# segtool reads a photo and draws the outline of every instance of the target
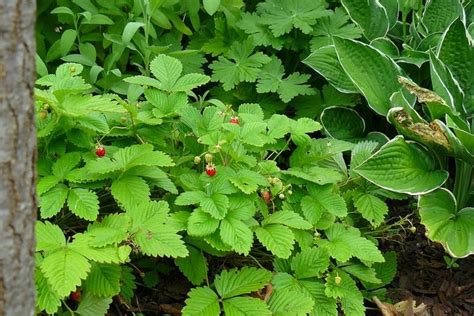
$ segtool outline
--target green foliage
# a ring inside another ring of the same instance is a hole
[[[195,288],[191,290],[186,301],[186,305],[183,310],[183,315],[220,315],[220,310],[219,300],[222,300],[225,314],[234,315],[250,314],[251,315],[269,315],[271,314],[265,302],[259,299],[241,295],[256,291],[264,287],[271,280],[271,272],[263,269],[249,268],[244,268],[240,270],[235,269],[224,271],[215,278],[214,285],[218,294],[209,287],[203,287]]]
[[[38,194],[40,203],[37,236],[36,263],[37,311],[52,314],[73,311],[82,315],[105,315],[114,297],[133,306],[136,287],[161,287],[159,274],[178,270],[193,284],[183,309],[183,315],[338,315],[365,315],[364,299],[383,291],[396,274],[396,253],[381,253],[375,241],[396,225],[388,221],[390,200],[403,200],[409,195],[419,195],[419,212],[429,238],[443,244],[451,255],[462,258],[473,252],[471,179],[474,154],[472,80],[473,51],[469,25],[474,21],[459,1],[400,2],[370,1],[209,0],[163,1],[145,0],[95,1],[57,0],[38,4],[36,102],[38,146]],[[71,292],[82,291],[81,302],[71,304]],[[455,164],[456,172],[453,182],[446,170]],[[395,129],[401,136],[388,139]],[[376,115],[387,116],[387,124]],[[95,154],[100,147],[106,155]]]
[[[342,1],[352,20],[362,28],[366,39],[373,41],[368,44],[364,41],[338,37],[326,46],[314,47],[313,51],[304,62],[324,77],[333,86],[343,92],[353,92],[352,88],[364,96],[370,109],[387,118],[400,135],[378,148],[376,152],[368,151],[360,157],[354,157],[356,164],[351,168],[351,172],[358,174],[368,181],[386,190],[419,196],[422,205],[434,205],[432,201],[436,198],[439,212],[428,211],[428,207],[420,208],[420,216],[428,231],[428,237],[443,244],[452,256],[463,257],[473,252],[470,243],[474,236],[467,224],[471,206],[474,201],[471,188],[474,162],[472,149],[473,131],[472,108],[473,88],[472,71],[474,51],[469,26],[472,22],[472,17],[466,17],[472,8],[457,1],[429,1],[425,4],[416,1],[400,3],[401,21],[396,21],[397,9],[387,1],[375,2]],[[364,136],[364,118],[356,119],[362,124],[345,124],[344,119],[338,120],[337,113],[351,113],[345,108],[328,108],[321,117],[327,135],[339,139],[354,141]],[[356,190],[353,194],[354,205],[364,218],[376,225],[381,224],[388,209],[383,200],[372,194],[364,194]],[[448,166],[456,164],[452,182],[449,178]],[[456,220],[447,219],[456,213]]]

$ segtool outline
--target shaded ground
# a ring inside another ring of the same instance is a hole
[[[389,295],[393,302],[398,302],[411,299],[418,304],[424,303],[426,307],[423,312],[415,313],[415,315],[474,315],[474,256],[455,261],[460,266],[456,268],[449,268],[443,258],[446,254],[443,248],[438,244],[429,242],[424,235],[424,227],[415,223],[417,230],[415,234],[408,234],[402,238],[401,243],[388,242],[386,246],[396,251],[398,255],[398,270],[396,278],[389,289]]]

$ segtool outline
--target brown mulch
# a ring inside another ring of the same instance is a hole
[[[441,244],[430,242],[425,236],[425,231],[423,226],[415,222],[416,233],[412,234],[408,232],[396,240],[385,242],[382,247],[397,251],[398,261],[398,270],[395,280],[388,289],[389,297],[393,303],[412,301],[413,305],[421,308],[413,310],[402,308],[396,314],[392,308],[391,314],[386,311],[382,315],[411,315],[434,316],[451,315],[470,316],[474,315],[474,255],[456,261],[459,267],[449,268],[442,257],[447,255]]]

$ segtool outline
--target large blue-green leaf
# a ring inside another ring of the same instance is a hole
[[[400,70],[390,58],[379,51],[366,44],[354,40],[338,38],[334,38],[334,42],[339,60],[344,70],[355,85],[367,100],[370,107],[379,114],[386,115],[390,107],[390,97],[402,87],[396,77],[400,75]]]
[[[435,92],[442,98],[444,99],[451,108],[461,114],[464,114],[465,110],[463,106],[463,93],[459,84],[454,78],[450,70],[446,67],[442,61],[431,52],[430,53],[430,71],[433,90]]]
[[[464,13],[463,7],[459,0],[428,0],[425,5],[425,8],[422,19],[422,22],[429,34],[438,32],[442,32],[458,17],[465,14]]]
[[[334,45],[319,48],[306,58],[303,62],[321,75],[339,91],[347,93],[357,93],[358,90],[342,68],[337,56]]]
[[[437,170],[435,161],[429,153],[416,144],[406,142],[402,136],[398,136],[386,144],[376,153],[360,165],[355,168],[354,171],[369,181],[379,186],[392,191],[416,195],[430,192],[440,187],[448,179],[448,173],[443,170]]]
[[[426,226],[427,231],[427,235],[430,239],[441,243],[450,254],[455,257],[464,257],[474,253],[474,207],[468,207],[461,210],[457,210],[456,200],[453,194],[444,188],[441,188],[429,194],[421,196],[419,200],[419,210],[421,218],[421,222]]]
[[[464,92],[465,97],[464,102],[465,109],[468,114],[474,113],[474,50],[472,44],[472,39],[468,33],[464,24],[459,17],[452,23],[443,35],[439,46],[438,55],[439,59],[450,69],[454,77],[458,82]]]
[[[363,29],[365,37],[370,40],[380,37],[384,37],[389,30],[390,24],[386,8],[377,0],[342,0],[342,3],[348,12],[352,20]]]
[[[365,135],[365,122],[361,116],[354,110],[350,108],[340,107],[328,107],[323,112],[320,119],[326,134],[331,137],[344,140],[351,140],[361,138]]]

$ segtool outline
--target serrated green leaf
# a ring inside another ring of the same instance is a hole
[[[207,261],[206,258],[201,251],[192,246],[188,246],[189,255],[184,258],[176,258],[175,263],[179,269],[193,285],[200,285],[206,279],[208,271]]]
[[[61,180],[61,179],[53,175],[47,175],[47,176],[40,178],[38,182],[37,183],[37,188],[36,190],[38,195],[42,195],[58,184]]]
[[[217,230],[220,221],[218,219],[214,219],[211,215],[205,212],[200,209],[196,209],[190,214],[188,221],[188,228],[187,228],[189,235],[194,236],[206,236],[211,234]]]
[[[58,309],[61,305],[61,297],[53,290],[51,286],[48,282],[41,270],[37,268],[35,272],[36,296],[36,304],[37,308],[41,311],[45,311],[49,314],[53,314],[57,312]]]
[[[121,269],[119,265],[111,264],[96,264],[94,263],[88,276],[85,282],[84,286],[86,290],[96,296],[101,297],[110,297],[114,296],[120,292],[120,287]]]
[[[365,282],[373,283],[375,284],[379,284],[382,282],[381,281],[377,276],[376,272],[373,268],[365,266],[365,265],[360,263],[357,263],[342,267],[341,269],[346,272]]]
[[[343,179],[343,175],[335,170],[331,168],[314,167],[308,168],[293,167],[287,170],[283,170],[282,173],[286,174],[302,179],[321,185],[339,182]]]
[[[87,259],[78,253],[67,248],[65,248],[45,257],[41,265],[41,270],[54,291],[61,297],[68,295],[72,291],[73,291],[81,284],[81,280],[86,278],[91,266]]]
[[[334,298],[342,298],[346,297],[355,296],[359,297],[362,302],[362,295],[357,287],[355,281],[346,273],[338,270],[336,271],[332,271],[326,278],[326,288],[325,292],[327,296]]]
[[[262,244],[273,254],[278,257],[285,259],[289,257],[293,248],[294,240],[294,235],[290,228],[279,224],[271,224],[264,227],[260,227],[256,228],[255,232],[257,237]]]
[[[74,234],[74,241],[68,244],[68,248],[90,260],[95,261],[101,263],[119,263],[122,261],[119,254],[119,248],[115,246],[108,246],[99,248],[93,247],[90,245],[92,237],[82,233]]]
[[[143,228],[148,228],[155,231],[154,226],[157,225],[163,224],[167,221],[169,210],[169,204],[165,201],[151,201],[149,202],[143,202],[138,204],[134,207],[127,210],[127,214],[130,216],[132,224],[131,231]]]
[[[188,255],[188,252],[181,238],[174,229],[166,225],[162,224],[160,225],[154,225],[155,231],[144,229],[139,231],[134,235],[133,239],[140,248],[141,252],[150,256],[164,256],[176,258],[177,257],[184,257]]]
[[[61,104],[68,116],[77,117],[84,116],[89,114],[93,112],[117,113],[121,113],[125,112],[125,109],[109,96],[105,95],[98,95],[94,96],[88,95],[66,95],[64,99]]]
[[[173,228],[165,223],[168,217],[169,205],[163,201],[158,202],[154,201],[150,202],[141,203],[127,211],[132,220],[132,238],[144,254],[155,256],[184,257],[189,254],[181,238]]]
[[[64,235],[60,227],[51,223],[47,221],[43,222],[39,221],[36,221],[35,229],[36,245],[36,251],[47,251],[52,252],[58,249],[62,248],[66,246],[66,240]]]
[[[146,181],[139,177],[133,176],[127,176],[120,178],[113,181],[111,187],[111,193],[115,200],[122,205],[125,209],[129,209],[142,202],[149,200],[150,193],[150,189]]]
[[[79,153],[73,152],[72,153],[68,153],[62,156],[54,163],[52,167],[52,171],[53,175],[60,179],[64,179],[68,173],[78,165],[81,160],[81,156]]]
[[[311,223],[316,223],[320,218],[324,212],[328,212],[335,216],[340,217],[345,217],[347,214],[347,207],[344,198],[338,194],[333,191],[333,185],[327,185],[323,186],[317,186],[311,187],[309,191],[310,195],[303,197],[301,201],[302,209],[304,216],[313,222]]]
[[[384,201],[377,197],[371,194],[362,194],[356,198],[354,202],[354,205],[359,213],[375,227],[379,226],[383,222],[385,217],[388,213],[388,206]]]
[[[223,194],[216,193],[211,196],[207,196],[202,199],[200,203],[201,207],[201,210],[209,214],[216,219],[223,219],[227,212],[229,205],[229,200],[227,196]]]
[[[257,86],[257,92],[261,93],[274,92],[278,93],[279,97],[283,102],[287,103],[295,97],[299,95],[312,95],[316,92],[306,83],[309,78],[309,75],[302,75],[297,72],[291,74],[285,78],[284,68],[280,60],[274,56],[270,62],[263,66],[262,70],[259,75]]]
[[[135,276],[133,274],[133,269],[127,266],[123,265],[121,267],[121,278],[120,282],[121,286],[120,290],[120,294],[127,302],[131,302],[132,296],[133,298],[134,291],[136,288],[135,280]]]
[[[185,302],[186,306],[182,309],[183,316],[216,316],[220,315],[220,308],[219,304],[218,297],[215,292],[208,287],[201,287],[192,289],[188,294],[188,297]]]
[[[362,294],[357,287],[356,283],[349,275],[344,272],[339,270],[331,273],[326,279],[326,288],[325,292],[327,296],[335,298],[340,298],[343,302],[342,301],[343,308],[346,314],[351,315],[364,315],[365,309],[363,302],[363,298]]]
[[[177,205],[188,205],[199,204],[205,197],[206,199],[206,195],[204,192],[200,191],[186,191],[182,193],[176,198],[175,203]]]
[[[229,181],[233,184],[245,194],[250,194],[256,192],[259,186],[264,186],[268,184],[265,177],[258,173],[247,169],[242,169],[238,171],[236,175],[230,178]]]
[[[253,242],[253,233],[247,225],[241,221],[237,219],[230,218],[226,218],[220,221],[220,234],[222,241],[230,246],[239,254],[248,255],[251,249]]]
[[[244,316],[242,315],[251,316],[268,316],[272,314],[267,305],[263,300],[257,298],[245,297],[234,297],[223,301],[224,313],[228,316]]]
[[[236,26],[243,30],[250,37],[257,46],[271,46],[277,50],[281,50],[283,42],[281,38],[276,38],[271,32],[266,25],[264,25],[260,19],[260,17],[257,13],[244,12],[242,15],[242,19],[238,22]]]
[[[388,190],[415,195],[429,192],[441,186],[447,179],[448,175],[446,171],[435,169],[436,164],[433,158],[424,150],[414,144],[408,143],[404,141],[403,137],[397,137],[385,144],[379,151],[353,170],[360,175],[369,181]]]
[[[272,139],[280,139],[290,132],[290,121],[288,117],[283,115],[275,114],[270,117],[267,123],[268,131],[268,137]]]
[[[373,262],[383,262],[384,260],[383,256],[374,243],[365,238],[360,236],[360,231],[353,227],[344,227],[343,224],[335,223],[330,228],[325,231],[328,240],[322,240],[318,241],[321,247],[324,247],[328,249],[330,256],[342,262],[346,262],[352,257],[356,257],[362,260]]]
[[[160,89],[162,88],[160,81],[159,81],[155,79],[144,76],[139,75],[137,76],[133,76],[125,78],[123,80],[128,83],[144,86],[148,86]]]
[[[210,81],[210,77],[200,74],[194,73],[192,74],[187,74],[177,80],[172,89],[175,92],[180,92],[180,91],[184,92],[189,91],[195,88],[205,84],[209,82]]]
[[[41,218],[49,218],[57,214],[61,210],[64,205],[66,201],[69,190],[68,187],[63,184],[58,184],[40,197],[40,210]]]
[[[351,158],[350,165],[351,169],[353,169],[358,166],[370,157],[378,146],[378,143],[374,141],[361,141],[363,142],[358,142],[351,152]]]
[[[312,225],[308,222],[303,219],[300,215],[294,212],[286,210],[282,210],[284,211],[279,211],[272,214],[266,218],[262,222],[262,226],[274,224],[279,224],[287,226],[292,228],[299,229],[311,229]]]
[[[160,54],[150,63],[150,69],[154,76],[159,80],[161,84],[160,88],[164,90],[171,91],[173,90],[173,87],[181,75],[182,71],[182,66],[181,62],[177,59],[166,55]]]
[[[326,249],[320,248],[309,248],[302,251],[294,256],[291,261],[291,267],[294,272],[297,279],[305,279],[315,277],[319,277],[328,269],[329,265],[329,255]]]
[[[83,316],[90,316],[105,315],[107,312],[112,301],[112,297],[102,298],[98,297],[92,294],[93,293],[86,292],[82,298],[76,311],[75,312]]]
[[[260,52],[253,53],[254,45],[249,39],[243,42],[235,42],[224,56],[219,56],[217,61],[213,62],[210,66],[213,72],[212,80],[221,82],[225,91],[228,91],[232,89],[241,82],[255,82],[262,66],[272,60],[268,56]]]
[[[131,219],[127,214],[110,214],[103,218],[102,222],[95,222],[88,227],[86,234],[92,237],[89,244],[94,247],[101,247],[106,246],[112,244],[117,244],[123,241],[127,238],[127,232],[129,228]]]
[[[296,2],[288,0],[268,0],[258,4],[258,11],[262,12],[261,17],[261,23],[268,25],[275,37],[278,37],[288,33],[295,28],[300,30],[305,34],[310,34],[313,30],[312,26],[316,23],[317,19],[326,16],[330,15],[331,11],[326,10],[326,2],[319,0],[302,0]]]
[[[343,7],[337,7],[332,14],[326,17],[319,18],[315,25],[312,35],[315,36],[311,41],[311,48],[313,51],[325,45],[329,42],[331,37],[335,36],[343,38],[351,38],[355,39],[360,37],[363,31],[358,25],[351,23],[350,18],[346,11]]]
[[[74,188],[69,190],[67,202],[69,209],[76,215],[81,218],[85,219],[89,221],[95,221],[99,213],[99,201],[96,193],[90,190],[78,188]]]
[[[244,267],[240,270],[234,269],[222,271],[215,279],[214,282],[217,291],[222,298],[229,298],[240,295],[260,290],[262,288],[269,282],[272,276],[271,272],[267,270],[250,267]]]
[[[338,315],[336,299],[329,297],[325,294],[325,286],[322,282],[315,280],[301,280],[299,282],[304,289],[310,294],[314,301],[312,315],[319,315],[336,316]]]
[[[268,304],[273,315],[281,316],[296,315],[308,314],[312,309],[314,305],[314,302],[311,297],[303,295],[297,291],[293,291],[290,289],[283,289],[279,290],[275,290],[269,300]]]

